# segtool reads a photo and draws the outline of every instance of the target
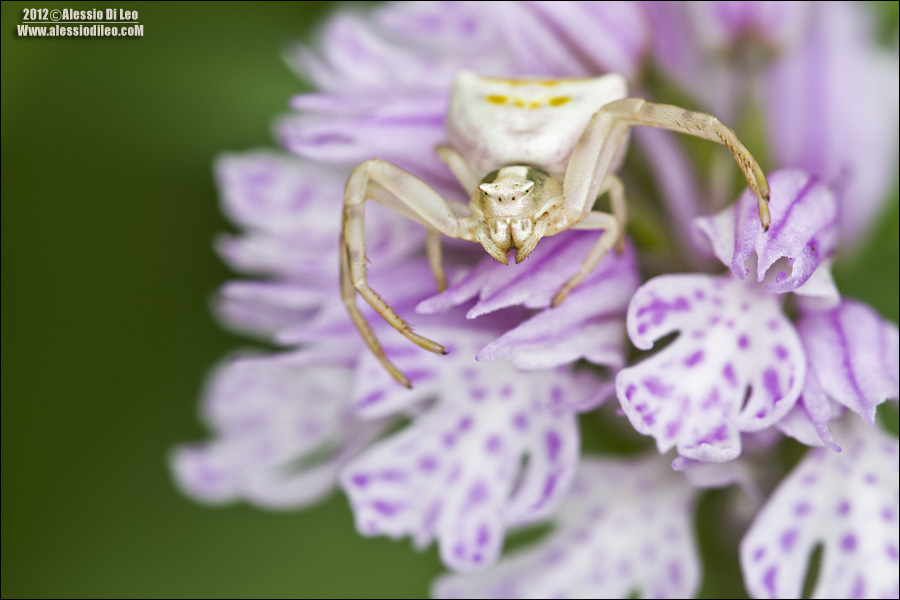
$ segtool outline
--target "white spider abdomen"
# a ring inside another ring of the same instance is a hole
[[[507,165],[519,164],[540,166],[552,174],[560,176],[564,173],[571,152],[595,112],[609,102],[626,97],[627,89],[624,78],[616,73],[589,79],[502,79],[480,76],[467,70],[457,74],[448,115],[448,136],[450,145],[456,149],[480,178],[489,172]]]

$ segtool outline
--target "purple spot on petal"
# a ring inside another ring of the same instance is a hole
[[[888,543],[886,549],[887,555],[892,561],[897,562],[900,557],[900,553],[898,553],[897,547],[892,544]]]
[[[780,360],[785,360],[788,356],[788,351],[781,345],[776,345],[774,349],[775,356]]]
[[[674,420],[666,424],[666,429],[665,434],[668,439],[671,439],[675,437],[681,428],[682,424],[681,420]]]
[[[370,393],[357,403],[357,408],[361,408],[369,406],[378,402],[385,396],[385,390],[377,390]]]
[[[782,398],[778,377],[778,373],[772,368],[767,368],[763,374],[763,384],[769,395],[772,400],[773,404],[777,404]]]
[[[435,378],[435,374],[433,371],[425,369],[411,369],[405,372],[413,384],[421,383]],[[448,352],[452,352],[449,346],[444,347]]]
[[[441,510],[441,506],[440,502],[434,502],[428,509],[426,513],[423,525],[423,529],[427,532],[432,532],[434,529],[440,515]]]
[[[851,506],[847,500],[842,500],[838,506],[837,511],[838,515],[842,516],[846,516],[850,511]]]
[[[749,347],[749,340],[747,336],[745,335],[741,335],[738,339],[738,347],[742,349],[745,349]]]
[[[479,481],[470,488],[468,499],[470,505],[478,504],[486,500],[488,495],[486,487],[483,482]]]
[[[807,514],[811,511],[811,507],[808,503],[802,502],[796,505],[794,509],[795,515],[799,517],[805,516]]]
[[[848,552],[852,552],[856,550],[857,542],[856,537],[852,534],[848,534],[844,536],[841,542],[841,547],[844,551]]]
[[[389,503],[384,501],[378,500],[380,501],[375,501],[372,505],[375,510],[380,513],[386,517],[391,517],[395,515],[402,507],[402,505]]]
[[[502,445],[502,441],[498,435],[491,435],[487,440],[485,446],[486,450],[491,453],[495,453],[500,449]]]
[[[558,458],[559,453],[562,443],[559,434],[552,430],[551,430],[546,433],[546,442],[548,454],[551,462],[556,462]]]
[[[760,547],[754,552],[753,556],[753,560],[754,562],[758,562],[764,557],[766,553],[766,549],[764,547]]]
[[[637,328],[637,332],[641,335],[645,334],[649,326],[645,323],[640,323]]]
[[[478,531],[476,542],[481,547],[485,546],[488,542],[490,538],[490,534],[487,525],[482,524],[479,528]]]
[[[452,485],[458,480],[461,473],[461,466],[458,464],[453,467],[453,468],[448,475],[446,481],[448,485]]]
[[[800,482],[805,485],[811,485],[815,484],[818,480],[818,475],[813,473],[809,473],[804,475]]]
[[[881,513],[882,519],[888,522],[893,522],[895,515],[895,511],[889,507],[885,507]]]
[[[725,363],[722,374],[725,378],[727,383],[732,387],[736,387],[738,383],[737,379],[732,363]]]
[[[393,482],[404,481],[406,478],[406,474],[402,471],[395,469],[391,469],[380,472],[377,478],[387,481],[395,481]]]
[[[466,416],[459,421],[458,428],[459,432],[464,432],[470,428],[472,424],[472,417]]]
[[[554,564],[559,562],[565,555],[565,553],[560,547],[555,547],[547,551],[543,557],[543,563],[548,566],[554,565]]]
[[[746,312],[748,311],[750,307],[749,303],[745,302],[743,302],[740,307],[740,309],[742,312]]]
[[[546,479],[541,498],[534,506],[535,508],[543,505],[552,495],[557,483],[558,474],[552,474]]]
[[[643,384],[648,391],[653,395],[657,397],[668,397],[671,393],[674,387],[666,385],[659,379],[654,376],[643,381]]]
[[[723,424],[716,428],[713,434],[713,440],[721,442],[727,440],[728,436],[728,431],[726,425]]]
[[[479,388],[475,388],[471,390],[470,395],[471,399],[476,402],[479,402],[485,399],[486,392],[483,388]]]
[[[876,475],[873,473],[867,473],[864,477],[864,482],[870,485],[876,484],[878,480]]]
[[[437,461],[434,457],[430,456],[425,456],[420,459],[419,464],[419,469],[427,473],[433,472],[437,466]]]
[[[673,585],[677,586],[680,585],[682,579],[681,574],[681,569],[680,564],[676,561],[671,561],[668,566],[668,571],[669,579]]]
[[[501,389],[500,391],[501,397],[506,398],[510,397],[511,396],[513,391],[512,386],[508,385],[504,385]]]
[[[756,413],[755,417],[759,419],[761,419],[765,417],[768,413],[768,411],[764,408],[763,408]]]
[[[369,480],[368,476],[364,474],[357,474],[352,476],[351,480],[355,486],[360,487],[360,488],[364,487],[368,484]]]
[[[858,575],[855,580],[853,589],[851,592],[851,598],[863,598],[866,596],[865,591],[865,582],[862,576]]]
[[[632,384],[627,387],[625,391],[625,395],[626,399],[631,400],[632,397],[637,388],[636,387],[636,386]]]
[[[783,532],[780,538],[780,544],[783,551],[787,553],[791,550],[793,546],[796,541],[798,533],[796,529],[790,529],[784,532]]]
[[[718,388],[714,387],[711,391],[709,395],[703,402],[700,407],[705,410],[708,410],[720,404],[720,394]]]
[[[455,557],[462,559],[465,555],[465,547],[462,542],[458,542],[454,547],[453,553]]]
[[[665,319],[667,313],[671,311],[675,312],[688,310],[690,306],[686,298],[679,297],[670,303],[656,297],[651,304],[640,308],[637,312],[638,319],[647,313],[651,313],[650,318],[652,325],[660,325]]]
[[[690,356],[684,361],[685,366],[689,367],[693,367],[702,362],[704,355],[703,350],[698,350]]]
[[[562,390],[559,386],[554,386],[550,392],[551,403],[555,405],[561,403],[563,400],[564,395]]]
[[[784,282],[788,277],[787,273],[783,271],[781,271],[777,274],[776,278],[776,282],[780,284]]]
[[[766,325],[768,329],[774,331],[778,329],[780,325],[779,324],[777,320],[773,319],[767,322]]]
[[[705,298],[705,294],[703,290],[699,289],[695,289],[694,292],[694,297],[698,300],[702,300]]]
[[[519,430],[525,430],[528,426],[528,420],[527,416],[523,413],[517,413],[513,418],[513,424],[515,428]]]
[[[777,567],[772,565],[765,573],[763,577],[763,583],[765,588],[769,594],[769,598],[776,598],[775,582],[777,574]]]

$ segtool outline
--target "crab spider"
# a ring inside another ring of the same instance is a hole
[[[558,306],[620,240],[626,218],[624,190],[615,173],[624,153],[630,126],[649,126],[681,132],[727,146],[757,198],[762,229],[769,229],[768,185],[761,167],[733,132],[712,115],[626,96],[625,79],[616,73],[589,79],[496,79],[462,71],[456,78],[447,119],[449,144],[439,146],[436,151],[471,198],[467,211],[455,209],[423,181],[394,165],[377,158],[357,165],[346,183],[340,256],[342,299],[369,348],[399,383],[411,388],[410,380],[388,359],[355,301],[358,293],[401,334],[428,351],[444,354],[444,346],[416,334],[367,283],[364,229],[364,205],[370,198],[428,227],[427,255],[441,292],[447,286],[440,255],[440,234],[479,243],[497,261],[508,265],[508,254],[514,251],[516,264],[527,258],[541,239],[571,229],[603,230],[596,243],[575,274],[559,290],[551,303]],[[613,214],[592,211],[597,198],[609,192]]]

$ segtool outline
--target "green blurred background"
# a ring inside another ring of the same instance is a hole
[[[212,159],[222,151],[272,146],[271,121],[303,86],[279,60],[285,45],[304,38],[332,8],[325,3],[121,3],[114,6],[138,10],[145,37],[129,39],[28,39],[15,36],[24,8],[103,8],[108,5],[2,3],[2,397],[2,597],[98,597],[134,596],[413,597],[425,595],[429,581],[440,569],[434,550],[417,555],[406,542],[358,538],[344,498],[336,493],[327,503],[303,512],[265,512],[241,505],[214,509],[195,504],[175,490],[165,460],[174,444],[207,437],[194,408],[204,375],[212,364],[245,341],[223,332],[211,318],[207,299],[230,274],[212,252],[211,239],[229,227],[219,213],[211,172]],[[870,303],[894,322],[898,317],[898,211],[895,191],[891,207],[863,251],[838,266],[841,289]],[[896,3],[889,3],[889,29],[896,35]]]

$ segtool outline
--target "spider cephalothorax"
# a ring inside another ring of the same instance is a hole
[[[445,353],[443,346],[418,335],[367,285],[363,205],[372,198],[418,221],[429,229],[428,256],[440,290],[446,285],[440,255],[439,234],[480,243],[497,261],[508,265],[508,253],[515,251],[516,263],[523,261],[543,238],[571,229],[603,230],[598,240],[575,274],[559,290],[551,303],[556,306],[586,277],[620,238],[626,217],[624,188],[614,173],[623,154],[630,126],[660,127],[724,144],[731,152],[758,200],[761,227],[768,229],[768,184],[757,162],[732,131],[712,115],[626,97],[625,79],[615,74],[585,79],[496,79],[464,71],[457,75],[447,121],[449,144],[437,147],[438,154],[471,197],[468,214],[461,216],[429,186],[411,174],[378,158],[363,162],[351,173],[345,191],[341,257],[342,297],[354,321],[373,353],[399,382],[409,387],[409,379],[389,361],[355,302],[358,293],[403,335],[429,351]],[[609,193],[613,214],[591,210],[599,196]]]
[[[516,263],[520,263],[530,254],[547,230],[551,207],[560,202],[562,197],[562,188],[556,180],[543,170],[527,166],[509,166],[493,171],[485,176],[474,193],[471,203],[473,215],[483,219],[483,224],[477,231],[477,239],[489,254],[503,264],[508,264],[508,251],[516,249]]]

